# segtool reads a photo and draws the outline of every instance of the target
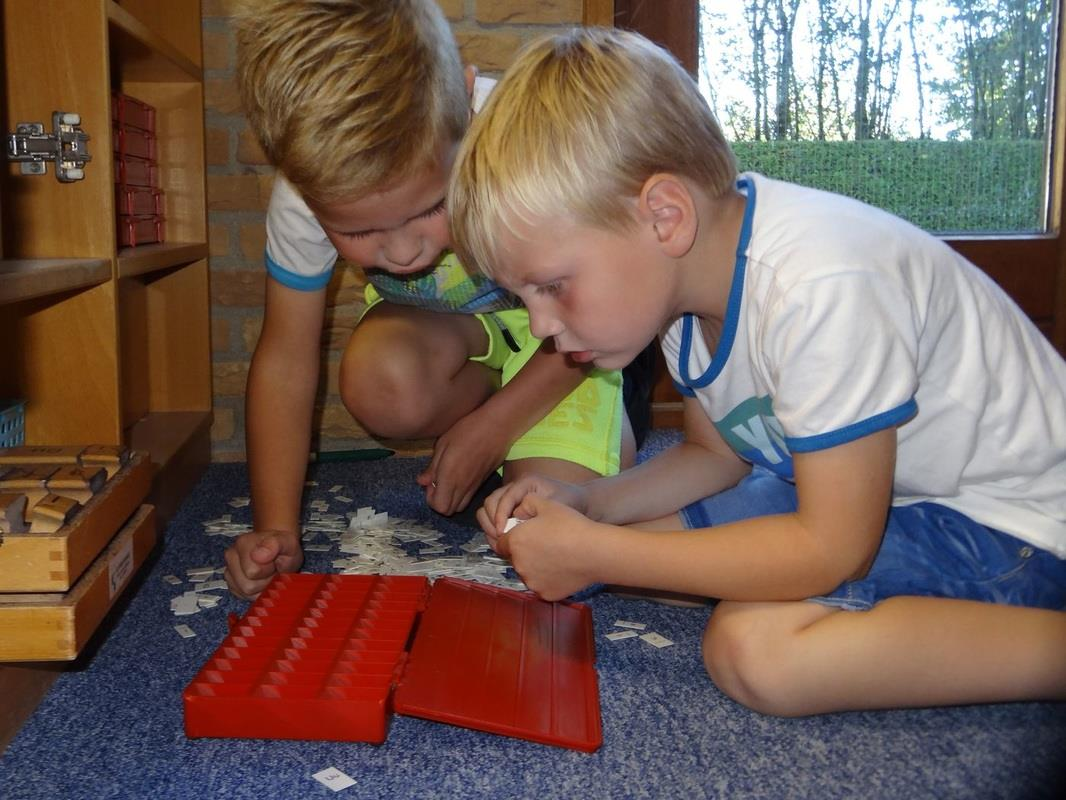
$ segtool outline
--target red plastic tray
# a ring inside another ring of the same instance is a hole
[[[112,118],[114,123],[137,128],[151,133],[155,133],[155,108],[144,102],[119,92],[112,92]]]
[[[392,576],[285,574],[277,577],[242,617],[183,693],[187,737],[276,738],[384,742],[390,711],[588,752],[598,749],[602,740],[591,614],[582,604],[548,603],[529,594],[443,577],[431,586],[423,576]]]
[[[154,187],[159,184],[158,167],[154,162],[130,156],[115,156],[115,183],[136,186]]]
[[[161,188],[141,186],[129,186],[118,184],[116,188],[116,206],[118,214],[135,216],[154,215],[165,215],[164,192]]]
[[[116,155],[123,156],[132,156],[153,161],[156,160],[156,140],[153,134],[136,128],[119,125],[115,125],[112,130],[113,140],[113,149]]]
[[[146,216],[131,216],[120,214],[117,218],[117,230],[119,245],[133,247],[145,244],[163,242],[165,221],[162,217],[156,215]]]

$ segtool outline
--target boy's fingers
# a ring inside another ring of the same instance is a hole
[[[252,563],[252,568],[254,571],[255,566],[267,566],[272,564],[280,551],[280,549],[275,537],[268,537],[257,543],[249,552],[249,558]]]
[[[235,547],[227,550],[225,554],[226,568],[224,572],[224,577],[230,590],[234,595],[246,599],[254,599],[264,588],[269,578],[263,579],[249,577],[243,564],[241,555]]]
[[[226,562],[225,578],[228,586],[235,595],[249,599],[256,598],[277,571],[294,571],[302,565],[302,551],[295,533],[275,532],[246,534],[238,539],[226,552],[224,557]]]
[[[278,547],[274,560],[274,564],[277,571],[288,572],[297,570],[303,564],[303,552],[296,535],[291,533],[278,533],[274,537]]]
[[[476,486],[469,489],[456,506],[455,511],[460,512],[464,510],[471,502],[476,492]]]
[[[524,499],[523,495],[518,495],[513,491],[514,483],[511,486],[503,488],[496,500],[495,508],[492,515],[497,530],[502,531],[509,518],[514,515],[515,509],[520,506]]]
[[[277,532],[264,535],[248,549],[248,558],[246,562],[242,560],[242,564],[245,568],[245,574],[253,578],[263,578],[271,576],[279,567],[283,568],[295,558],[302,555],[297,539],[293,534]]]
[[[507,540],[507,535],[499,535],[499,530],[493,525],[491,516],[489,516],[484,507],[477,510],[477,519],[483,530],[490,545],[496,553],[506,558],[510,558],[510,549]]]

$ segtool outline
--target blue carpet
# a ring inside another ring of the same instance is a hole
[[[679,609],[592,592],[587,600],[594,614],[604,737],[602,749],[588,755],[406,717],[394,717],[385,745],[286,741],[185,739],[182,724],[181,691],[225,636],[227,612],[243,613],[248,605],[227,596],[218,607],[182,619],[171,615],[169,602],[179,592],[161,577],[220,561],[228,540],[203,535],[203,522],[230,512],[236,522],[250,519],[249,509],[230,509],[230,498],[248,493],[244,465],[213,465],[167,529],[164,545],[83,659],[61,677],[0,760],[0,795],[4,800],[106,798],[412,798],[861,798],[1059,798],[1066,765],[1066,704],[1026,704],[841,714],[792,721],[760,716],[725,698],[706,677],[699,656],[700,637],[710,609]],[[357,503],[434,525],[454,545],[469,540],[472,530],[430,513],[413,478],[424,460],[393,458],[384,461],[322,464],[312,468],[312,499],[337,484]],[[620,618],[641,621],[677,643],[661,651],[636,639],[610,643],[601,636]],[[357,784],[336,794],[310,777],[331,765],[350,775]],[[333,554],[311,553],[307,569],[328,572]],[[184,621],[197,631],[197,638],[181,639],[172,626]],[[657,433],[644,452],[661,447],[670,436]]]

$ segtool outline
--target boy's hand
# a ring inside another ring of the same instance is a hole
[[[598,533],[599,526],[574,509],[541,495],[532,493],[526,495],[516,510],[516,516],[525,520],[505,534],[498,535],[493,545],[497,552],[510,559],[515,570],[530,589],[543,599],[550,601],[563,599],[596,581],[589,562],[587,545]],[[488,518],[483,507],[477,514],[484,525]]]
[[[504,486],[489,495],[481,509],[477,513],[477,518],[490,544],[496,552],[506,556],[500,549],[501,539],[507,520],[513,516],[523,519],[529,516],[527,498],[533,496],[548,498],[585,514],[587,506],[586,492],[583,486],[563,482],[538,475],[526,475]]]
[[[294,533],[282,531],[257,531],[241,535],[225,552],[226,567],[224,577],[232,593],[244,599],[256,599],[276,573],[297,572],[302,565],[304,557],[298,538]]]
[[[426,490],[427,504],[440,514],[451,515],[466,508],[474,494],[491,472],[502,464],[509,447],[508,443],[500,439],[498,432],[482,422],[483,415],[474,412],[462,418],[437,439],[430,465],[415,479]]]

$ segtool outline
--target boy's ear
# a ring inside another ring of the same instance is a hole
[[[687,187],[677,176],[665,173],[657,173],[645,181],[638,201],[641,214],[654,228],[655,234],[665,253],[672,257],[680,257],[689,251],[694,243],[698,227],[698,220],[694,200]]]
[[[464,69],[464,79],[468,97],[472,103],[475,83],[476,78],[478,74],[478,68],[474,65],[467,65]]]

